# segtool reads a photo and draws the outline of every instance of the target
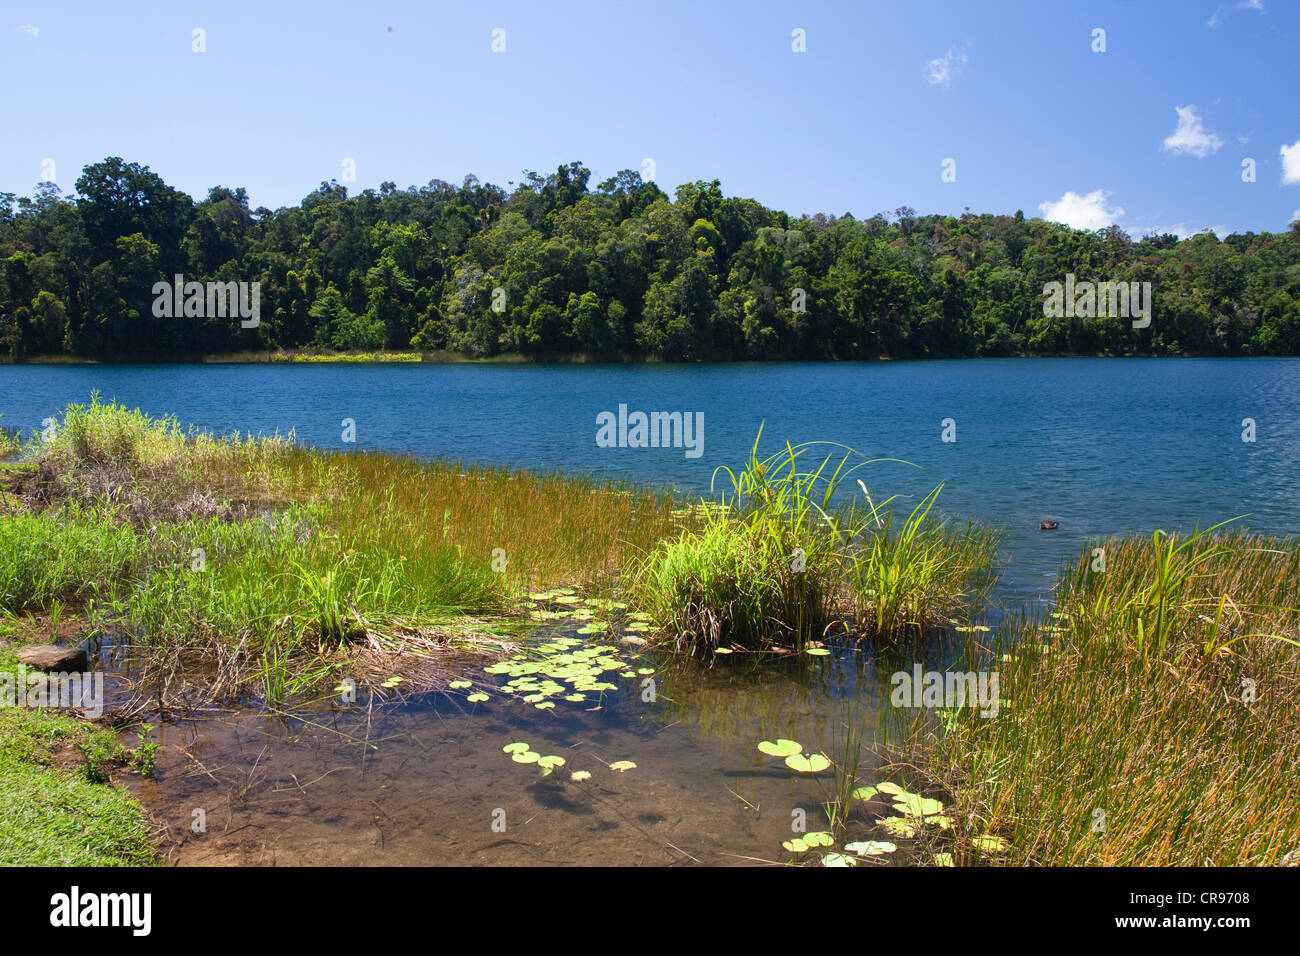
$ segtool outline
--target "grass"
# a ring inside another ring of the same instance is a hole
[[[574,584],[593,591],[616,588],[624,562],[681,522],[669,495],[557,476],[381,455],[308,450],[286,438],[220,437],[183,430],[177,422],[97,400],[67,407],[48,440],[35,440],[24,449],[24,468],[8,470],[10,514],[0,520],[0,609],[13,614],[58,609],[86,616],[96,627],[121,622],[146,657],[166,673],[199,656],[225,663],[237,691],[258,678],[269,696],[331,676],[355,650],[429,650],[432,637],[445,646],[484,647],[474,622],[458,630],[457,620],[513,614],[521,596],[546,584]]]
[[[947,734],[923,741],[920,754],[955,797],[954,817],[1009,839],[1006,863],[1040,865],[1277,865],[1300,847],[1300,803],[1291,798],[1300,754],[1300,650],[1294,582],[1300,577],[1300,545],[1234,532],[1177,537],[1158,532],[1151,538],[1106,542],[1104,571],[1095,570],[1090,552],[1062,576],[1055,624],[1023,623],[1004,634],[1000,684],[1008,705],[995,721],[964,712]],[[957,862],[973,863],[982,857],[970,843],[958,844]]]
[[[1002,535],[973,524],[959,531],[931,517],[940,488],[929,494],[896,529],[889,499],[877,506],[859,478],[863,498],[835,504],[843,486],[856,470],[872,463],[841,447],[811,442],[759,459],[760,430],[747,465],[739,474],[723,468],[732,485],[721,506],[706,512],[703,527],[688,529],[654,547],[637,569],[635,590],[638,600],[680,650],[706,655],[724,646],[763,652],[781,644],[801,647],[850,615],[861,634],[889,640],[945,623],[950,613],[977,605],[994,578],[991,571]],[[839,449],[807,465],[803,462],[827,447]]]
[[[126,763],[127,753],[110,730],[96,728],[88,722],[59,711],[0,706],[0,866],[102,866],[151,865],[157,862],[144,813],[126,791],[108,783],[112,771]],[[0,645],[0,670],[14,673],[18,663],[9,646]],[[0,632],[6,634],[12,629],[5,625]]]

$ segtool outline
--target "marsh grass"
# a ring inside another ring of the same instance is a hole
[[[324,679],[356,651],[400,653],[406,644],[430,654],[442,646],[498,653],[502,644],[485,637],[480,623],[468,624],[463,642],[452,636],[456,617],[487,619],[515,614],[521,594],[544,585],[565,584],[616,591],[624,564],[659,537],[694,520],[675,512],[672,496],[580,479],[383,455],[305,449],[288,438],[225,437],[186,431],[171,417],[157,418],[94,398],[88,406],[69,406],[48,440],[34,440],[25,448],[24,465],[8,476],[10,512],[0,520],[0,608],[10,613],[41,611],[57,601],[107,624],[119,623],[156,671],[205,657],[230,670],[232,652],[246,662],[241,675],[273,697],[302,687],[304,674]]]
[[[730,484],[719,507],[704,512],[704,523],[654,547],[636,570],[635,596],[679,649],[706,656],[725,646],[760,652],[789,644],[798,649],[850,615],[863,635],[892,640],[942,624],[955,609],[978,605],[994,579],[993,568],[1002,535],[974,524],[955,530],[932,516],[940,485],[895,526],[891,498],[876,504],[859,478],[864,501],[839,494],[857,470],[884,459],[867,460],[843,446],[824,443],[787,444],[784,451],[760,459],[761,427],[746,467],[738,473],[724,467],[714,474],[725,474]]]
[[[995,832],[1009,838],[1006,863],[1055,865],[1276,865],[1300,846],[1300,802],[1293,798],[1300,747],[1300,654],[1295,582],[1300,578],[1300,545],[1233,531],[1177,537],[1158,532],[1151,538],[1105,542],[1106,571],[1093,571],[1091,552],[1062,574],[1055,623],[1022,622],[1000,637],[1001,690],[1009,705],[992,721],[965,712],[947,734],[929,737],[919,750],[955,796],[954,816],[972,833]],[[985,858],[971,842],[957,842],[958,864]]]

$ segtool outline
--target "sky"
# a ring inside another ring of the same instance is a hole
[[[1280,231],[1300,215],[1300,0],[953,0],[570,2],[216,2],[6,2],[0,3],[0,61],[7,86],[0,100],[0,190],[28,196],[44,178],[71,192],[83,166],[113,155],[148,166],[171,185],[201,199],[215,185],[247,188],[253,207],[295,205],[324,181],[336,179],[353,193],[392,180],[401,189],[437,178],[458,184],[468,172],[509,189],[525,169],[545,173],[576,159],[592,170],[592,186],[626,168],[642,170],[669,193],[681,182],[720,180],[725,194],[747,196],[788,213],[867,216],[909,205],[921,213],[1016,212],[1094,229],[1117,223],[1132,234]]]

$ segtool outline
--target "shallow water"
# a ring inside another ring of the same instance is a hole
[[[809,831],[828,829],[823,805],[835,785],[834,771],[800,775],[755,748],[761,739],[791,738],[848,766],[847,728],[857,736],[858,784],[901,778],[882,769],[873,744],[886,675],[908,662],[837,645],[827,657],[794,659],[756,667],[740,659],[708,668],[680,661],[660,661],[621,645],[594,641],[583,646],[611,648],[634,669],[652,669],[654,674],[612,679],[620,688],[578,703],[558,697],[549,711],[504,694],[471,706],[463,689],[408,694],[362,687],[354,704],[332,698],[292,709],[293,717],[270,717],[254,708],[164,722],[153,738],[162,743],[154,779],[132,778],[135,793],[169,832],[163,847],[171,864],[313,865],[318,864],[413,865],[724,865],[792,859],[780,844],[800,834],[793,827],[801,814]],[[893,813],[882,802],[857,805],[844,839],[891,839],[872,830],[875,819]],[[483,674],[484,658],[459,657],[447,662],[447,677],[493,688],[506,679]],[[544,778],[536,764],[516,764],[501,748],[519,740],[540,754],[562,756],[566,763]],[[940,666],[947,658],[941,647],[931,647],[925,666]],[[622,773],[608,766],[624,759],[637,765]],[[203,811],[204,832],[194,832],[197,810]],[[872,859],[881,866],[902,861],[902,856]],[[592,778],[576,783],[569,774],[586,770]],[[895,840],[905,855],[913,841]]]

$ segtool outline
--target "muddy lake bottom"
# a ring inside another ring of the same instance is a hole
[[[495,689],[505,680],[483,674],[484,660],[466,656],[447,660],[447,676],[493,692],[488,702],[466,703],[467,689],[411,693],[360,686],[355,704],[334,697],[272,716],[254,702],[245,710],[205,709],[187,717],[158,721],[152,738],[161,743],[154,778],[130,777],[131,790],[165,832],[159,847],[168,865],[750,865],[791,860],[781,843],[797,835],[791,823],[802,810],[808,831],[829,829],[823,807],[833,787],[834,771],[800,775],[755,748],[762,739],[792,738],[841,762],[849,728],[856,736],[859,785],[888,779],[873,743],[888,674],[916,660],[886,662],[870,650],[836,646],[828,656],[750,668],[742,663],[708,668],[643,652],[593,641],[644,672],[633,678],[609,676],[619,689],[544,710]],[[885,803],[856,803],[844,840],[893,839],[874,830],[875,819],[893,815]],[[564,757],[565,764],[544,777],[536,764],[517,764],[502,747],[522,741],[538,754]],[[897,840],[900,853],[863,862],[879,865],[907,862],[909,840]],[[931,646],[925,666],[943,666],[944,649]],[[109,667],[110,697],[127,683]],[[626,772],[609,768],[621,760],[636,763]],[[645,700],[651,668],[655,700]],[[591,773],[587,780],[572,781],[575,770]]]

